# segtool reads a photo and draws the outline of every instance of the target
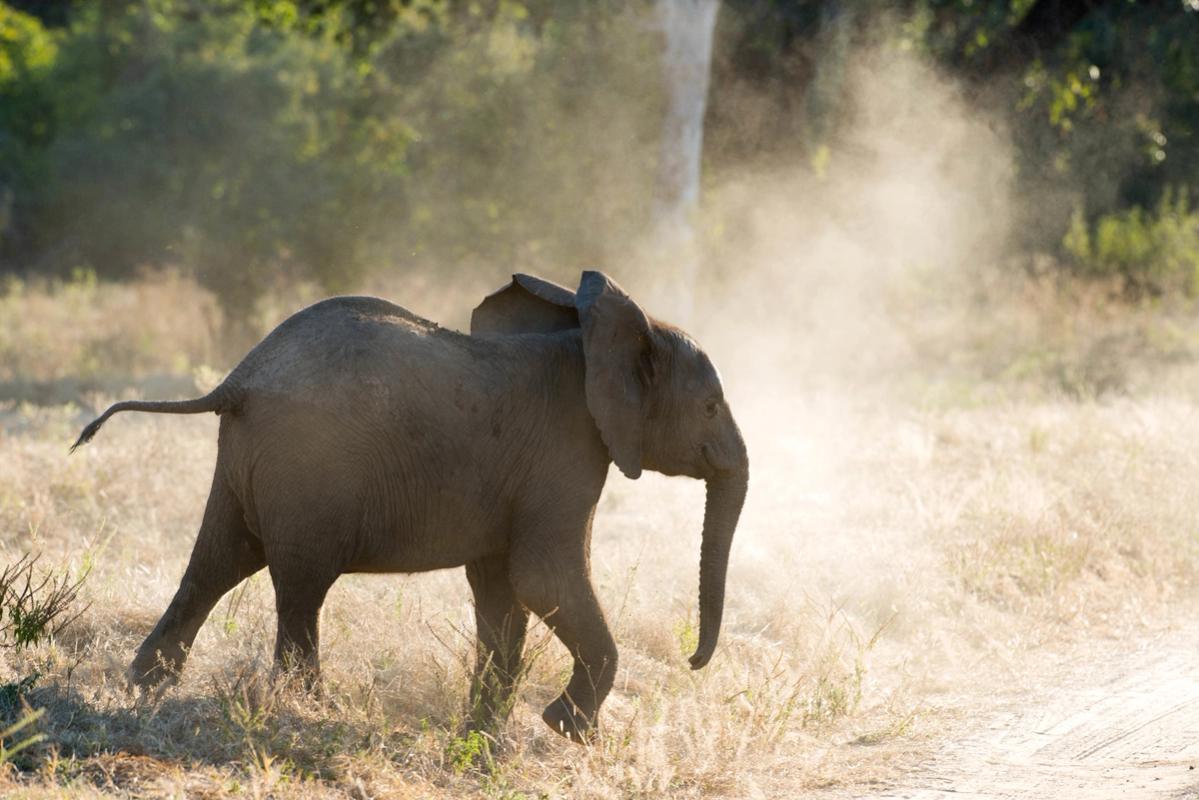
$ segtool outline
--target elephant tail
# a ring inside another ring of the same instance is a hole
[[[124,401],[113,404],[102,414],[86,426],[70,449],[71,453],[91,440],[112,414],[124,411],[137,411],[174,414],[194,414],[212,412],[219,414],[237,410],[239,403],[238,393],[226,384],[222,384],[203,397],[177,401]]]

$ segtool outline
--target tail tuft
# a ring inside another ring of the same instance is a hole
[[[69,448],[69,453],[74,453],[76,449],[92,440],[105,421],[105,417],[102,416],[94,420],[85,427],[73,445]]]

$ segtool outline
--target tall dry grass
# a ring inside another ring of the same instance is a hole
[[[879,372],[877,383],[775,382],[736,363],[728,373],[729,391],[750,443],[754,481],[734,550],[722,646],[709,668],[692,673],[684,660],[694,643],[702,485],[650,475],[632,483],[614,472],[598,513],[593,555],[596,582],[621,651],[620,674],[602,715],[603,737],[592,749],[571,745],[543,727],[538,711],[559,691],[570,665],[566,652],[540,625],[532,635],[532,667],[509,726],[494,744],[460,733],[474,638],[469,592],[459,570],[412,576],[346,576],[333,589],[323,615],[324,697],[314,698],[266,681],[275,620],[269,580],[261,573],[223,600],[201,632],[181,685],[157,697],[129,697],[122,671],[174,591],[192,546],[215,456],[215,419],[122,415],[73,458],[65,452],[85,414],[76,406],[7,405],[0,413],[0,561],[39,551],[47,562],[86,578],[87,612],[52,644],[2,656],[0,684],[39,675],[25,702],[48,710],[39,725],[47,741],[20,756],[2,791],[13,796],[559,797],[780,797],[823,788],[863,791],[917,762],[943,730],[1078,644],[1166,625],[1194,598],[1199,543],[1189,502],[1199,432],[1193,327],[1160,311],[1112,308],[1035,282],[991,286],[986,317],[909,300],[916,313],[894,317],[912,344],[904,369]],[[148,289],[97,287],[92,301],[108,335],[137,336],[138,317],[111,313],[131,291],[179,292],[161,302],[185,308],[193,289],[169,282]],[[1120,341],[1111,362],[1125,380],[1065,382],[1061,365],[1088,365],[1100,341]],[[40,318],[47,337],[59,327],[58,311]],[[1066,306],[1089,324],[1064,324]],[[935,333],[953,329],[957,345]]]

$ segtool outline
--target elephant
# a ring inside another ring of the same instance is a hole
[[[645,469],[707,482],[700,560],[698,644],[689,666],[702,669],[714,655],[721,623],[730,548],[749,484],[747,449],[710,358],[688,334],[650,317],[610,278],[599,271],[584,271],[577,291],[521,273],[473,310],[469,335],[441,327],[383,299],[335,296],[298,311],[261,340],[212,392],[193,400],[117,402],[84,428],[71,450],[91,440],[107,419],[121,410],[185,414],[214,412],[220,416],[215,473],[196,541],[178,590],[128,668],[131,686],[150,689],[177,677],[200,627],[218,600],[244,579],[267,566],[274,589],[277,614],[276,666],[301,672],[312,686],[319,677],[319,612],[329,588],[342,573],[411,573],[464,566],[475,604],[477,647],[470,719],[502,724],[511,707],[530,612],[542,619],[570,653],[574,664],[567,686],[541,716],[552,729],[577,743],[593,740],[599,710],[616,677],[617,649],[591,580],[590,545],[593,518],[612,463],[633,480]]]

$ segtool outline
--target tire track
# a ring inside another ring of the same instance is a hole
[[[1141,799],[1199,797],[1199,630],[1190,629],[1130,647],[1119,642],[1095,647],[1056,677],[1025,693],[1007,709],[990,711],[968,734],[940,747],[936,756],[911,771],[897,786],[865,796],[882,800],[1023,800],[1057,798],[1072,800]]]

